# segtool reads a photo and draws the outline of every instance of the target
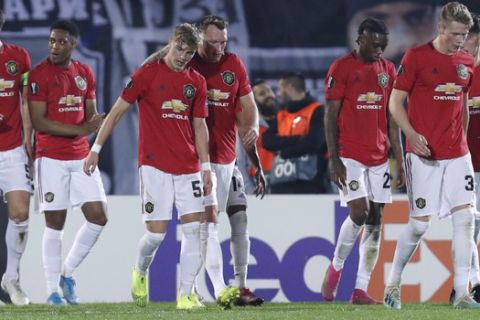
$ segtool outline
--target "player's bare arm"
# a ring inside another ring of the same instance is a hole
[[[103,122],[101,126],[97,136],[94,144],[99,146],[103,146],[105,142],[113,130],[115,126],[130,106],[130,103],[119,97],[113,106],[111,110]],[[99,158],[99,153],[91,150],[85,160],[84,165],[84,171],[88,176],[93,172],[98,164]]]
[[[261,199],[265,196],[266,188],[266,181],[263,170],[261,164],[256,145],[255,143],[252,147],[246,148],[245,149],[247,155],[250,160],[256,169],[255,176],[256,185],[255,190],[255,195]]]
[[[470,119],[470,116],[468,104],[468,93],[465,93],[463,99],[463,124],[464,134],[467,135],[468,128]]]
[[[170,47],[169,47],[168,43],[167,45],[155,52],[150,55],[143,61],[141,65],[143,66],[143,65],[151,62],[157,60],[159,60],[165,57],[165,56],[168,52]]]
[[[389,116],[389,137],[390,143],[395,160],[396,169],[397,184],[396,182],[397,188],[405,187],[405,182],[404,161],[401,139],[400,130],[398,126],[394,120],[392,116]]]
[[[341,189],[346,187],[346,169],[338,154],[338,118],[342,102],[339,100],[327,100],[326,104],[324,120],[325,134],[328,151],[331,157],[329,163],[331,180]]]
[[[259,121],[258,110],[254,98],[252,91],[248,94],[243,96],[239,99],[243,111],[236,113],[236,120],[239,136],[241,140],[243,146],[246,148],[250,147],[255,144],[258,138],[259,134]]]
[[[202,176],[204,192],[204,195],[208,195],[211,193],[213,185],[211,177],[211,169],[207,167],[209,167],[210,158],[209,157],[209,148],[208,144],[209,138],[208,128],[206,122],[204,118],[193,117],[193,126],[195,134],[195,142],[196,148],[200,161],[202,164]]]
[[[24,138],[25,148],[29,161],[29,165],[31,165],[33,161],[33,151],[32,142],[33,128],[31,120],[30,113],[28,107],[27,95],[28,91],[28,86],[23,86],[21,93],[21,111],[23,130],[23,134]]]
[[[80,125],[65,124],[47,118],[47,103],[43,101],[29,101],[28,104],[32,123],[33,127],[36,131],[42,132],[53,135],[62,136],[72,137],[82,135],[87,135],[98,130],[98,125],[96,121],[92,122],[86,121]]]
[[[409,121],[407,113],[404,106],[404,103],[408,94],[406,91],[395,89],[393,89],[390,98],[389,103],[389,107],[390,113],[397,124],[402,130],[411,144],[413,152],[418,155],[424,157],[429,157],[431,154],[426,138],[422,135],[416,132]]]

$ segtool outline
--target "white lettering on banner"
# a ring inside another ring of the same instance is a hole
[[[417,262],[408,262],[402,274],[402,285],[420,285],[420,301],[428,301],[450,277],[450,272],[428,247],[427,243],[421,239],[420,246],[416,249],[420,251],[420,260]],[[384,280],[387,284],[389,274],[392,267],[392,263],[386,263],[384,266]]]
[[[58,10],[58,18],[62,19],[85,20],[89,19],[90,15],[87,9],[87,0],[63,0],[59,1],[49,0],[32,0],[28,1],[24,0],[4,0],[4,8],[5,16],[7,21],[17,20],[22,21],[33,20],[40,21],[49,19],[49,15],[57,10]],[[32,8],[30,13],[27,8]],[[95,6],[91,5],[93,11]],[[29,1],[29,5],[25,4]]]
[[[0,92],[0,97],[9,97],[15,95],[15,92]]]

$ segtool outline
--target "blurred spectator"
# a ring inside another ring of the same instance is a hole
[[[305,80],[302,74],[296,73],[290,73],[283,76],[279,82],[279,95],[286,104],[286,109],[279,112],[263,136],[263,148],[277,153],[270,176],[271,193],[324,193],[330,191],[328,178],[326,154],[327,150],[324,133],[323,121],[324,111],[319,102],[314,100],[305,90]]]
[[[436,4],[439,2],[435,0],[346,0],[348,44],[350,48],[354,48],[357,37],[357,28],[360,23],[368,17],[378,19],[384,21],[388,28],[390,33],[390,42],[383,56],[397,64],[399,63],[406,49],[420,45],[433,39],[436,31]]]
[[[270,85],[264,79],[257,79],[252,84],[252,89],[255,101],[259,110],[259,138],[257,141],[257,149],[262,167],[267,180],[267,187],[270,172],[272,168],[275,154],[274,153],[263,148],[262,139],[263,135],[268,128],[270,124],[275,118],[278,111],[278,105],[276,97]],[[237,138],[237,164],[244,178],[245,190],[247,194],[254,194],[256,184],[255,177],[256,169],[249,160],[245,151]]]

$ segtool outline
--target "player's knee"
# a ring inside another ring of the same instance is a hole
[[[9,218],[17,224],[22,222],[28,220],[29,210],[28,212],[28,207],[20,206],[22,207],[17,207],[12,210],[9,213]]]
[[[429,219],[427,220],[421,220],[413,218],[410,218],[409,223],[412,228],[414,237],[415,237],[419,240],[425,233],[428,229],[431,223]]]

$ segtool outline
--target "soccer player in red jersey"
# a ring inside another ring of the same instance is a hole
[[[451,216],[453,228],[452,250],[453,254],[455,299],[453,304],[454,308],[479,308],[480,305],[473,300],[468,291],[469,274],[474,244],[474,173],[466,139],[469,117],[467,104],[469,91],[472,81],[474,58],[469,54],[460,50],[472,25],[472,17],[466,6],[456,2],[450,2],[442,7],[437,29],[439,33],[434,40],[419,47],[407,50],[401,64],[390,100],[390,111],[395,121],[405,134],[407,139],[407,147],[406,166],[408,194],[410,202],[410,218],[406,227],[398,239],[392,266],[386,285],[383,304],[388,308],[401,309],[401,276],[404,268],[430,224],[430,217],[435,214],[441,217]],[[408,114],[404,107],[404,102],[408,96]]]
[[[226,20],[216,16],[206,16],[198,23],[203,40],[189,65],[205,77],[207,82],[209,114],[207,121],[209,132],[209,149],[212,163],[213,191],[205,200],[206,213],[202,218],[200,233],[204,263],[213,285],[216,299],[221,305],[229,305],[232,301],[238,305],[261,305],[264,299],[258,297],[246,287],[246,281],[250,243],[247,228],[246,206],[241,199],[245,197],[243,188],[237,190],[232,196],[234,200],[227,210],[227,199],[232,186],[236,153],[235,149],[237,129],[243,146],[256,169],[255,177],[256,187],[255,194],[262,197],[265,193],[265,179],[256,148],[255,143],[258,137],[258,113],[244,65],[238,56],[225,50],[228,38]],[[226,285],[224,280],[222,254],[217,231],[217,216],[219,211],[227,211],[232,229],[231,246],[236,284],[239,288]],[[154,53],[146,59],[146,62],[158,59],[165,55],[166,47]]]
[[[24,252],[28,236],[28,216],[30,197],[32,190],[30,174],[30,163],[32,156],[32,131],[26,98],[28,72],[30,71],[31,65],[30,57],[25,49],[12,44],[0,41],[0,105],[0,188],[8,205],[8,214],[9,218],[5,238],[7,253],[7,266],[1,282],[2,289],[8,293],[13,304],[24,305],[29,303],[29,299],[20,287],[18,270],[21,258]],[[5,21],[4,13],[0,9],[0,31]]]
[[[78,298],[76,294],[76,286],[72,274],[88,254],[100,235],[107,221],[106,210],[106,198],[99,171],[95,171],[90,177],[83,173],[83,162],[89,151],[87,135],[98,130],[103,120],[103,116],[96,113],[95,82],[91,69],[86,65],[71,58],[72,52],[77,45],[79,33],[77,26],[72,21],[60,20],[51,24],[49,40],[49,56],[32,70],[29,81],[28,103],[33,126],[36,131],[35,162],[35,182],[40,212],[44,213],[46,224],[43,236],[42,250],[44,271],[47,284],[48,303],[54,305],[65,305],[64,298],[70,304],[78,304]],[[81,208],[86,219],[85,223],[78,231],[74,242],[62,266],[62,239],[67,210],[69,206]],[[63,299],[59,293],[59,284],[63,292]]]
[[[177,305],[177,309],[192,309],[204,306],[192,292],[195,278],[201,268],[200,237],[200,217],[204,210],[204,196],[208,196],[212,189],[211,170],[208,151],[208,131],[205,118],[209,113],[206,104],[207,92],[205,79],[197,72],[187,65],[197,49],[200,39],[197,29],[189,24],[181,24],[175,28],[168,45],[168,51],[164,58],[146,63],[133,73],[132,77],[115,103],[100,130],[93,147],[86,161],[84,170],[88,174],[97,166],[99,150],[122,116],[136,100],[139,104],[139,169],[143,219],[146,226],[146,232],[139,243],[137,259],[132,272],[132,297],[137,305],[145,306],[148,300],[147,271],[158,248],[165,236],[168,222],[171,218],[174,203],[177,209],[183,233],[180,257],[180,284]]]
[[[384,204],[391,202],[390,175],[387,144],[388,101],[395,77],[395,68],[393,63],[381,57],[388,43],[388,31],[383,21],[367,18],[358,26],[358,50],[336,60],[329,69],[326,80],[326,103],[325,126],[328,149],[331,155],[330,166],[331,180],[338,186],[342,205],[348,207],[349,213],[340,230],[333,258],[324,278],[321,291],[325,300],[332,301],[335,297],[344,263],[363,228],[362,237],[360,241],[360,257],[356,283],[350,302],[357,304],[374,304],[379,303],[367,294],[370,277],[378,257],[381,223]],[[390,142],[396,161],[397,167],[398,187],[404,184],[403,160],[398,127],[390,120]]]
[[[474,57],[475,61],[474,73],[471,87],[469,93],[468,106],[470,119],[467,134],[467,141],[471,156],[474,170],[476,200],[476,207],[477,213],[475,219],[474,240],[477,245],[479,240],[480,220],[479,214],[480,206],[480,195],[478,186],[480,182],[480,15],[472,13],[473,25],[470,29],[467,38],[464,43],[463,49]],[[473,298],[477,303],[480,302],[480,277],[478,249],[475,245],[472,252],[472,262],[469,279],[471,286],[470,292]],[[453,304],[455,297],[455,290],[452,290],[450,297],[450,303]]]
[[[257,187],[262,190],[256,194],[263,194],[265,189],[265,182],[255,144],[258,137],[258,113],[244,64],[238,56],[225,50],[228,39],[227,22],[222,18],[215,16],[206,16],[199,22],[199,28],[203,36],[203,41],[189,65],[206,77],[208,92],[209,116],[207,120],[210,137],[210,153],[212,164],[214,183],[213,191],[210,196],[206,198],[206,216],[202,219],[201,236],[206,268],[213,285],[216,298],[229,300],[237,294],[234,287],[227,287],[224,282],[222,256],[217,231],[217,218],[218,212],[226,211],[227,201],[233,173],[236,155],[236,136],[237,130],[242,143],[246,151],[257,170]],[[263,303],[263,299],[257,297],[246,286],[246,281],[250,243],[247,230],[247,216],[245,210],[229,210],[228,214],[232,231],[231,244],[236,284],[240,289],[240,298],[233,301],[237,304],[259,305]]]

